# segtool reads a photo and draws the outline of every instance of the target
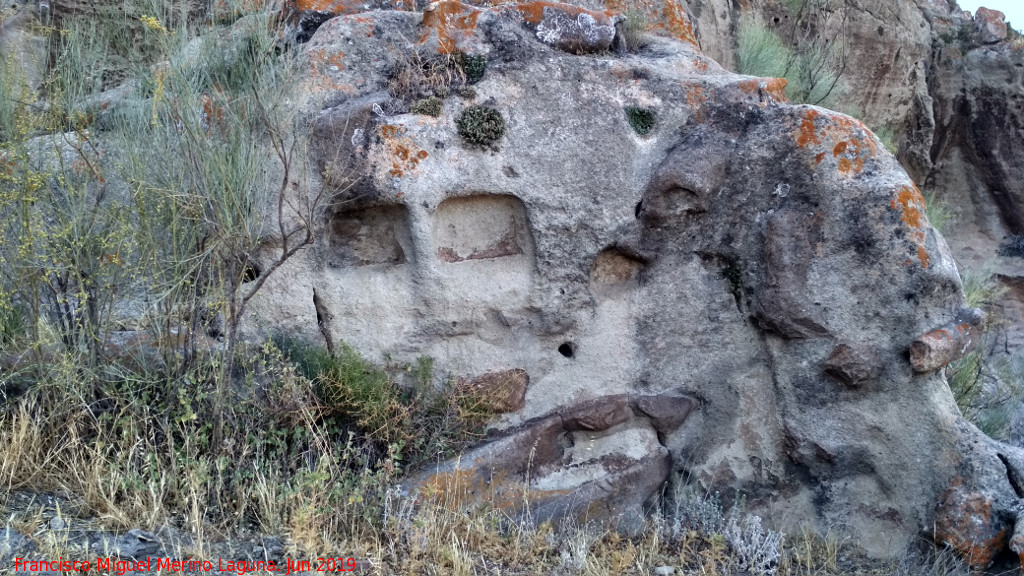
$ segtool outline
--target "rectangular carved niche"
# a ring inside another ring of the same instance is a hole
[[[345,267],[375,265],[397,265],[407,261],[406,248],[411,246],[408,230],[407,211],[404,206],[378,206],[336,213],[329,217],[326,228],[326,257],[328,267]]]
[[[438,258],[444,262],[455,263],[473,260],[484,260],[519,255],[533,256],[533,245],[524,205],[518,198],[504,195],[479,195],[467,197],[452,198],[442,202],[435,213],[433,229],[433,238]]]

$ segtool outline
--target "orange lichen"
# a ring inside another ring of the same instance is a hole
[[[996,530],[996,517],[992,509],[992,499],[979,492],[968,492],[958,485],[961,481],[958,477],[952,486],[943,496],[936,519],[934,532],[936,541],[944,543],[953,548],[974,568],[985,569],[1006,546],[1007,528]]]
[[[366,11],[365,3],[352,0],[295,0],[295,6],[301,11],[314,11],[340,15],[354,14]]]
[[[676,0],[665,0],[663,11],[664,25],[668,32],[674,37],[690,44],[698,48],[698,44],[691,21],[680,3]]]
[[[877,141],[860,121],[841,115],[822,115],[815,110],[810,109],[805,112],[796,133],[795,138],[798,145],[803,148],[825,146],[826,151],[830,150],[836,161],[836,168],[841,175],[849,177],[855,176],[863,171],[868,160],[876,160],[878,153]],[[820,164],[826,158],[825,153],[819,151],[815,156],[815,164]]]
[[[784,78],[762,78],[741,81],[738,85],[739,89],[744,93],[757,96],[762,105],[766,105],[769,101],[776,102],[789,102],[785,94],[785,89],[788,83]],[[768,95],[767,101],[763,96]]]
[[[424,31],[420,39],[420,43],[426,42],[432,30],[436,33],[438,44],[438,52],[444,54],[451,54],[457,52],[456,45],[457,41],[462,35],[474,35],[481,10],[464,4],[456,0],[444,0],[434,4],[423,12],[423,23]]]
[[[685,98],[686,105],[693,110],[697,121],[703,121],[704,115],[704,105],[709,98],[703,85],[698,84],[688,87]]]
[[[925,246],[926,233],[925,229],[928,225],[925,213],[925,201],[917,186],[912,184],[901,188],[890,202],[890,208],[900,211],[902,221],[909,230],[909,238],[917,244],[917,252],[918,258],[923,268],[929,268],[930,259]]]
[[[705,60],[698,58],[693,59],[694,68],[699,71],[704,72],[708,71],[709,67],[709,63]]]
[[[520,13],[525,22],[532,24],[540,24],[544,19],[544,12],[545,8],[553,9],[562,12],[568,16],[575,17],[581,14],[588,14],[600,23],[607,25],[611,25],[611,18],[614,14],[609,11],[601,12],[585,9],[581,7],[563,3],[540,0],[535,1],[514,3],[508,5]]]
[[[379,127],[378,132],[390,156],[390,162],[391,168],[388,173],[391,178],[401,178],[408,174],[413,173],[419,168],[419,163],[429,157],[429,153],[415,145],[411,138],[405,135],[406,130],[403,126],[389,125],[383,125]]]
[[[355,91],[354,87],[340,82],[331,77],[333,75],[339,73],[344,70],[344,52],[338,51],[329,51],[323,48],[310,52],[311,77],[323,88],[340,91]]]
[[[797,144],[802,148],[806,148],[811,144],[820,145],[821,141],[817,134],[815,126],[815,120],[819,115],[816,110],[810,109],[805,112],[804,118],[801,122],[797,139]]]

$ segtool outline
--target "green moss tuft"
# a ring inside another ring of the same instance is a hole
[[[505,133],[505,124],[501,113],[492,107],[484,106],[468,106],[458,118],[458,132],[465,142],[471,145],[486,146],[502,138]]]
[[[656,113],[652,110],[628,105],[625,109],[627,120],[631,126],[638,135],[646,135],[652,131],[656,123]]]
[[[443,104],[442,100],[435,96],[433,96],[428,98],[419,100],[411,107],[410,111],[415,114],[419,114],[437,117],[441,115]]]
[[[474,84],[480,81],[485,73],[487,65],[487,57],[484,55],[473,55],[460,53],[458,57],[458,62],[464,73],[468,84]]]

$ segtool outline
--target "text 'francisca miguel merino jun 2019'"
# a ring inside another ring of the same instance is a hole
[[[21,558],[14,558],[14,567],[17,572],[87,572],[93,569],[121,576],[134,572],[150,572],[154,571],[191,573],[212,572],[232,573],[242,575],[253,573],[278,572],[288,574],[295,571],[342,572],[355,571],[357,561],[353,558],[319,558],[315,561],[299,561],[288,559],[280,564],[270,561],[235,561],[222,559],[208,560],[173,560],[165,558],[138,560],[119,560],[115,558],[97,558],[95,563],[85,560],[28,560]]]

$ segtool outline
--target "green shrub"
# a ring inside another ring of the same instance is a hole
[[[409,466],[415,466],[439,456],[453,456],[471,440],[481,436],[483,426],[493,415],[484,401],[473,392],[461,389],[448,381],[440,390],[433,387],[433,360],[422,356],[413,365],[379,367],[365,360],[352,348],[343,344],[335,355],[323,349],[280,338],[276,344],[304,376],[312,381],[323,406],[352,420],[363,436],[378,444],[381,451],[386,448]],[[400,386],[399,376],[409,380]]]
[[[899,153],[899,132],[896,130],[887,126],[872,130],[888,151],[895,156]]]
[[[437,117],[441,115],[443,107],[443,101],[438,96],[433,96],[429,98],[419,100],[411,107],[410,111],[415,114],[419,114]]]
[[[938,199],[931,191],[923,195],[925,202],[925,214],[928,221],[932,227],[941,232],[943,232],[948,224],[953,218],[953,213],[944,202]]]
[[[629,124],[638,135],[645,135],[650,133],[653,129],[656,123],[656,115],[655,111],[644,108],[632,106],[627,106],[624,110]]]
[[[741,18],[737,35],[736,70],[739,74],[767,77],[785,77],[788,63],[792,60],[793,56],[792,50],[785,45],[776,33],[759,24],[748,15]]]
[[[458,62],[465,75],[465,79],[468,84],[474,84],[480,81],[486,72],[487,64],[487,56],[482,54],[476,55],[461,53],[458,56]]]
[[[840,47],[840,40],[832,44],[824,43],[819,36],[797,34],[797,30],[804,30],[799,26],[794,26],[791,42],[784,41],[779,35],[763,26],[751,17],[743,16],[738,24],[736,56],[737,72],[752,76],[785,78],[787,82],[786,92],[789,99],[795,103],[806,103],[834,108],[846,89],[841,77],[845,69],[847,55]],[[828,13],[823,7],[811,6],[821,13]],[[801,20],[807,15],[805,10],[801,14]]]
[[[500,112],[493,107],[473,105],[466,108],[460,116],[457,123],[459,134],[467,144],[478,146],[486,146],[501,139],[505,133],[505,122]]]

